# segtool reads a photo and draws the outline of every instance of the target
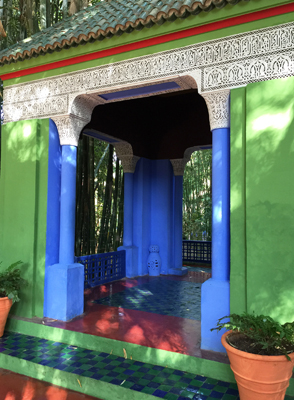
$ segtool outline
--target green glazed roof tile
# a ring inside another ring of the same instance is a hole
[[[100,40],[113,35],[119,36],[124,32],[130,32],[134,29],[140,30],[144,27],[150,27],[155,24],[160,25],[166,21],[173,21],[178,18],[186,18],[190,15],[196,15],[202,11],[209,11],[214,8],[221,8],[228,4],[232,5],[251,0],[135,0],[102,0],[100,3],[79,12],[36,34],[5,49],[0,52],[0,65],[7,64],[55,51],[72,46],[76,46],[87,41]]]

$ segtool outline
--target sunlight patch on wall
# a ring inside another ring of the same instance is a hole
[[[241,207],[242,203],[242,198],[240,194],[241,188],[241,186],[239,185],[233,185],[235,186],[231,187],[231,213],[240,207]]]
[[[278,129],[278,130],[287,128],[290,123],[292,122],[293,118],[293,113],[291,109],[288,109],[286,112],[282,113],[273,114],[273,113],[262,115],[256,119],[253,123],[253,126],[252,126],[255,131],[263,131],[266,129]]]

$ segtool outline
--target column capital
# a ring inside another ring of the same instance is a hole
[[[67,145],[78,146],[79,138],[81,131],[84,127],[89,121],[88,119],[85,119],[72,114],[68,114],[66,115],[50,117],[55,123],[57,127],[59,135],[61,145]]]
[[[133,155],[133,150],[131,144],[130,144],[126,142],[120,142],[112,144],[114,145],[117,157],[121,160],[122,165],[124,173],[134,173],[135,171],[136,165],[140,157],[136,156]]]
[[[173,171],[175,176],[183,176],[184,174],[186,164],[188,163],[190,159],[193,152],[199,149],[197,146],[196,147],[192,147],[188,148],[185,150],[183,158],[179,159],[170,159],[170,161],[173,167]]]
[[[230,90],[222,90],[224,91],[219,91],[208,93],[201,94],[205,100],[208,108],[210,123],[211,130],[222,128],[230,128],[230,109],[229,105],[230,95]]]
[[[184,158],[180,159],[170,159],[171,165],[172,163],[173,171],[175,176],[183,176],[186,164],[189,160],[185,160]]]

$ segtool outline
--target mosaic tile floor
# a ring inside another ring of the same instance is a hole
[[[201,267],[195,266],[190,266],[186,265],[186,267],[188,270],[195,271],[210,273],[211,273],[211,267],[207,266],[208,267],[199,266]]]
[[[228,383],[165,367],[148,364],[101,352],[75,347],[61,343],[15,333],[6,333],[0,340],[0,353],[27,360],[31,362],[82,376],[86,376],[98,381],[102,381],[152,395],[156,397],[171,400],[210,400],[214,399],[229,400],[238,400],[239,398],[236,384]]]
[[[171,280],[166,280],[159,277],[151,280],[150,282],[144,283],[135,287],[127,288],[123,291],[94,301],[95,303],[114,307],[121,307],[127,309],[149,312],[163,315],[167,315],[195,320],[201,320],[201,284],[192,282]]]

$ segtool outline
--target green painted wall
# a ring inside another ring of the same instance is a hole
[[[231,207],[231,272],[230,276],[231,290],[231,312],[236,313],[243,312],[247,308],[246,283],[246,226],[245,219],[246,215],[245,204],[245,171],[246,161],[245,157],[246,141],[245,133],[246,125],[246,116],[245,112],[246,92],[246,88],[241,88],[232,90],[231,95],[231,190],[231,195],[230,199]]]
[[[294,271],[293,229],[294,225],[294,184],[293,180],[294,160],[294,77],[291,78],[252,84],[247,87],[246,102],[246,215],[247,259],[247,288],[248,310],[271,315],[283,322],[294,320],[294,293],[293,289]]]
[[[47,200],[48,152],[49,134],[49,119],[42,120],[32,120],[8,123],[2,127],[0,194],[0,251],[1,269],[18,260],[22,260],[25,264],[21,267],[24,278],[28,280],[28,286],[21,291],[20,295],[21,301],[13,306],[11,313],[24,317],[43,316],[44,279],[45,263],[46,229]]]
[[[293,289],[294,273],[293,263],[294,255],[293,245],[294,207],[294,186],[293,182],[294,160],[294,77],[251,84],[245,88],[232,91],[231,164],[231,306],[232,312],[238,312],[246,309],[250,312],[268,314],[282,322],[294,321],[294,293]]]
[[[147,28],[117,37],[117,36],[81,46],[74,47],[35,58],[0,67],[0,74],[4,74],[66,59],[135,42],[203,25],[223,20],[229,18],[285,4],[292,3],[292,0],[252,0],[249,2],[241,2],[234,6],[228,5],[221,9],[215,9],[210,12],[203,12],[195,16],[191,16],[185,19],[178,19],[173,22],[167,22],[160,26],[155,25],[151,28]],[[263,28],[293,21],[294,17],[294,13],[289,13],[283,15],[267,18],[253,22],[241,24],[235,26],[197,35],[182,39],[176,40],[166,43],[124,53],[53,70],[5,81],[5,86],[53,76],[102,65],[168,50],[178,48],[192,44],[199,43],[257,29]]]

